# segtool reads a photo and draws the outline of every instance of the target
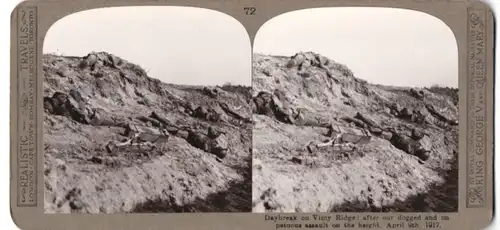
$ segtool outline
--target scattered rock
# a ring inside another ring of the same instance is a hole
[[[311,74],[308,72],[299,72],[298,75],[304,78],[306,78],[306,79],[311,77]]]
[[[142,116],[138,116],[137,119],[145,123],[148,123],[155,127],[159,127],[157,128],[163,127],[163,124],[158,120],[151,117]]]
[[[78,199],[74,199],[74,200],[69,201],[69,205],[72,210],[79,210],[83,209],[84,205],[83,202]]]
[[[421,140],[424,136],[424,133],[421,131],[414,128],[411,131],[411,138],[416,141],[417,141]]]
[[[420,148],[416,150],[414,155],[418,157],[420,159],[424,161],[427,161],[430,157],[430,151],[426,150],[422,148]]]
[[[184,107],[186,112],[190,115],[193,113],[194,113],[194,112],[197,107],[191,102],[189,101],[185,103]]]
[[[214,128],[215,127],[210,126],[208,129],[208,137],[214,139],[220,136],[221,134],[222,133]]]
[[[188,139],[189,137],[189,132],[185,130],[178,130],[177,134],[176,135],[181,138],[184,139]]]
[[[399,117],[402,118],[411,118],[413,115],[413,111],[411,109],[407,108],[404,108],[400,110],[399,113]]]
[[[149,107],[153,106],[153,104],[151,100],[149,98],[146,97],[142,98],[143,99],[137,101],[138,104],[144,105]]]
[[[301,158],[297,157],[292,157],[291,162],[292,162],[296,164],[302,164],[303,162],[303,160]]]
[[[346,116],[342,116],[344,117],[341,117],[341,121],[342,120],[348,123],[352,123],[357,127],[362,128],[366,128],[367,126],[364,122],[358,119]]]
[[[383,131],[381,136],[382,136],[383,139],[390,140],[392,139],[392,133],[390,132]]]
[[[97,164],[103,164],[103,159],[99,157],[94,156],[94,157],[91,158],[90,161]]]
[[[317,151],[318,148],[316,143],[314,142],[309,142],[309,143],[306,147],[309,153],[313,153]]]
[[[369,130],[372,134],[379,136],[383,134],[383,130],[380,128],[374,128],[370,127]]]
[[[421,100],[422,99],[423,99],[425,95],[423,90],[417,90],[413,88],[411,88],[410,91],[410,95],[411,95],[416,98]]]
[[[428,150],[425,150],[419,142],[414,140],[410,137],[406,135],[398,133],[394,131],[393,130],[392,135],[390,142],[397,148],[411,155],[417,156],[423,160],[428,158],[427,154]]]
[[[225,158],[229,150],[229,145],[227,137],[223,134],[222,134],[211,140],[210,144],[211,144],[209,151],[218,157],[218,158],[223,159]]]
[[[222,117],[221,114],[214,110],[214,109],[203,106],[199,106],[194,112],[193,115],[194,117],[208,121],[217,122],[221,121]]]
[[[451,119],[442,114],[435,109],[433,105],[427,104],[425,105],[427,109],[431,114],[432,115],[438,119],[438,120],[450,125],[458,125],[458,121],[453,119]]]
[[[213,98],[217,98],[218,94],[218,90],[216,89],[211,89],[207,87],[203,87],[203,93]]]
[[[375,128],[380,128],[380,125],[377,123],[372,119],[369,116],[361,114],[360,112],[357,112],[354,118],[359,120],[365,123],[367,126]]]
[[[237,119],[247,123],[251,123],[252,121],[251,119],[244,116],[234,110],[235,109],[230,108],[228,104],[227,103],[219,102],[219,106],[220,106],[222,110],[231,116]]]
[[[341,95],[347,98],[351,98],[351,97],[346,91],[342,89],[341,91]]]

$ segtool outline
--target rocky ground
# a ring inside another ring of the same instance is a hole
[[[428,211],[453,212],[458,208],[457,160],[458,142],[458,89],[440,87],[418,88],[376,85],[357,78],[348,67],[315,53],[303,52],[290,57],[254,54],[253,99],[254,103],[253,156],[253,185],[252,212],[354,212],[373,211],[424,212]],[[332,148],[319,148],[311,152],[306,148],[312,142],[320,143],[328,140],[328,132],[331,125],[347,130],[368,130],[366,134],[358,131],[357,135],[372,136],[368,143],[352,151]]]
[[[215,88],[175,85],[164,83],[148,76],[142,68],[121,58],[105,52],[95,52],[83,57],[67,57],[48,54],[43,56],[45,118],[44,122],[45,166],[45,209],[47,213],[70,213],[185,212],[251,212],[251,106],[251,87],[225,85]],[[165,142],[152,142],[154,146],[124,146],[109,152],[108,143],[119,143],[127,139],[126,132],[130,126],[148,127],[152,130],[168,130],[159,137],[169,137]]]

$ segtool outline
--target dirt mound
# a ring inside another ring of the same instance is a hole
[[[253,154],[253,212],[308,212],[389,210],[412,211],[428,210],[435,211],[457,210],[457,174],[452,172],[455,167],[458,148],[458,109],[453,89],[397,87],[376,85],[357,78],[348,67],[318,54],[310,52],[302,52],[290,57],[269,56],[254,54],[253,98],[254,107]],[[275,94],[278,90],[281,96],[261,96]]]
[[[45,210],[49,213],[67,213],[71,212],[96,213],[178,211],[180,207],[203,203],[203,207],[188,209],[192,211],[250,211],[251,178],[249,173],[251,154],[251,109],[249,101],[251,91],[250,87],[228,85],[219,87],[185,86],[168,84],[148,76],[142,68],[119,57],[105,52],[93,52],[84,57],[68,57],[45,54],[43,58],[45,118],[44,122],[45,166]],[[238,199],[241,205],[222,205],[216,194],[225,194],[227,202]],[[163,208],[158,211],[158,204]]]

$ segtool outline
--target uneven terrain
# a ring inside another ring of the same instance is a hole
[[[285,110],[295,118],[295,123],[282,119],[277,113],[253,111],[254,124],[253,135],[253,189],[252,212],[354,212],[373,211],[425,212],[429,211],[446,212],[456,212],[458,205],[457,163],[458,141],[458,89],[434,86],[425,88],[397,87],[372,84],[358,78],[347,66],[313,52],[301,52],[291,57],[255,54],[253,65],[253,100],[262,92],[273,93],[279,91],[283,95],[280,104],[287,104]],[[369,130],[370,142],[352,151],[329,148],[320,148],[311,153],[306,148],[312,141],[321,142],[328,140],[327,134],[330,126],[341,127],[345,130]],[[427,150],[426,155],[410,148],[410,144]]]
[[[71,57],[45,54],[43,58],[45,119],[43,126],[45,150],[45,211],[49,213],[117,213],[140,212],[251,212],[251,126],[250,87],[226,85],[218,87],[187,86],[167,84],[149,76],[141,67],[106,52],[93,52],[84,57]],[[155,148],[128,145],[109,152],[106,145],[112,141],[119,143],[129,138],[124,134],[128,124],[154,129],[167,128],[168,141],[162,143],[152,142]],[[228,150],[224,156],[215,154],[204,145],[209,128],[218,134],[217,143]],[[192,133],[204,138],[192,138]],[[154,119],[153,113],[160,118]]]

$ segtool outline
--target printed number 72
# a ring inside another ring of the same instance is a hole
[[[248,15],[255,15],[256,8],[254,7],[244,7],[245,14]]]

